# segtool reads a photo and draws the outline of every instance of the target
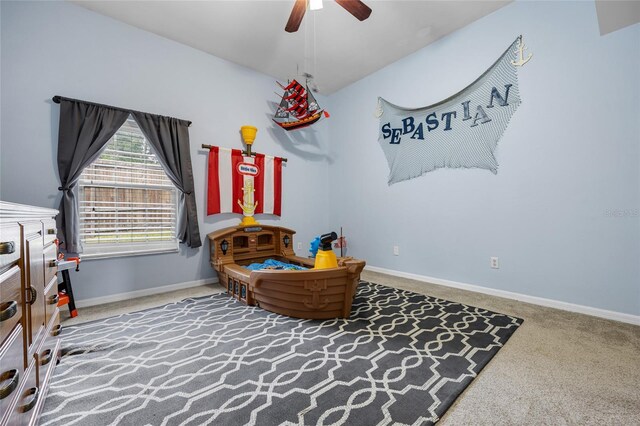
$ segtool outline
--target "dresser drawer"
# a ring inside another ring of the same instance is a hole
[[[49,324],[53,315],[57,309],[58,300],[57,281],[57,277],[54,276],[52,280],[49,283],[45,291],[44,301],[45,305],[45,327]]]
[[[19,259],[21,254],[21,241],[20,228],[17,223],[13,223],[9,224],[0,224],[0,270],[6,266],[11,264]]]
[[[31,362],[29,368],[25,371],[24,378],[18,391],[17,398],[9,415],[8,425],[28,425],[35,424],[33,417],[36,413],[39,400],[41,395],[41,391],[37,383],[37,378],[38,366],[36,362]]]
[[[17,324],[20,323],[22,316],[22,301],[21,278],[21,269],[17,266],[15,266],[1,275],[0,276],[0,344],[6,339]]]
[[[61,330],[60,319],[60,311],[57,307],[53,313],[52,312],[51,318],[47,327],[47,333],[43,343],[43,345],[50,347],[55,346],[60,339],[59,335]]]
[[[62,327],[60,323],[60,314],[59,309],[56,309],[53,314],[51,319],[49,323],[49,327],[47,329],[47,334],[46,339],[57,338],[61,331]]]
[[[23,334],[22,325],[18,326],[0,348],[0,417],[7,411],[19,393],[19,385],[23,380],[24,366],[23,341]]]
[[[43,236],[43,241],[45,246],[49,244],[54,242],[57,237],[57,233],[56,222],[54,219],[49,219],[47,220],[42,220],[43,228],[44,229]]]
[[[48,386],[55,367],[60,358],[60,338],[51,336],[51,332],[54,327],[59,324],[59,311],[57,307],[56,309],[52,314],[52,320],[48,325],[47,330],[47,334],[38,351],[39,373],[39,386]]]
[[[44,280],[45,285],[50,282],[57,272],[57,247],[54,243],[44,248],[43,257],[44,255],[44,271],[45,275]]]

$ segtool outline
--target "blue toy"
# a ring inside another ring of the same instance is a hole
[[[310,252],[312,256],[311,257],[315,258],[317,254],[320,244],[320,237],[318,236],[313,240],[311,241],[310,246],[309,252]]]
[[[271,270],[306,270],[307,268],[283,262],[273,259],[268,259],[262,263],[253,263],[244,267],[252,271],[268,269]]]

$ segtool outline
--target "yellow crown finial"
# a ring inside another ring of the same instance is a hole
[[[242,137],[245,143],[245,144],[250,145],[254,142],[256,135],[258,129],[257,128],[253,126],[246,125],[241,127],[241,131]]]

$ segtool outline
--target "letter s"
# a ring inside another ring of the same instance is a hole
[[[381,129],[382,130],[383,138],[386,139],[390,137],[391,136],[390,123],[387,123],[383,125]]]
[[[430,131],[434,130],[438,127],[439,123],[436,113],[435,112],[430,114],[426,117],[426,122],[428,131]]]

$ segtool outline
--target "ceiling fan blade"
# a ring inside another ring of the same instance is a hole
[[[369,17],[372,11],[370,8],[361,1],[357,0],[335,0],[337,4],[341,6],[359,20],[363,21]]]
[[[285,31],[291,33],[295,32],[298,30],[306,11],[306,0],[296,0],[288,21],[285,27]]]

